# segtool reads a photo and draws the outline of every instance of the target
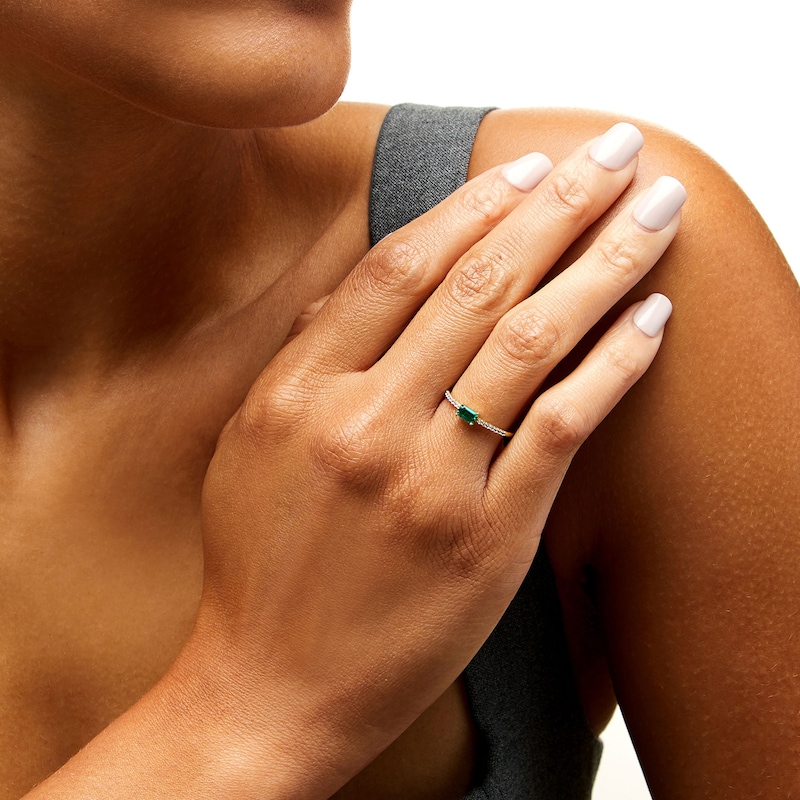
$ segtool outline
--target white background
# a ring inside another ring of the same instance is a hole
[[[441,105],[560,106],[599,108],[645,119],[676,131],[710,153],[746,191],[761,212],[796,272],[800,263],[798,133],[798,94],[800,59],[793,5],[785,0],[762,0],[758,3],[724,3],[719,0],[672,0],[668,3],[605,0],[353,0],[353,70],[343,99],[392,103],[408,101]],[[604,736],[606,748],[594,800],[647,800],[649,795],[619,715]]]

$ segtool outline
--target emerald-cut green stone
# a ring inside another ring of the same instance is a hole
[[[472,409],[462,404],[456,411],[457,416],[468,423],[469,425],[473,425],[478,420],[479,414]]]

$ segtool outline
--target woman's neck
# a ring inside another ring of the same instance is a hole
[[[256,137],[249,132],[211,130],[177,123],[145,113],[49,65],[8,52],[0,58],[0,260],[0,370],[20,359],[63,364],[78,354],[91,354],[92,361],[115,360],[148,342],[168,340],[202,318],[242,302],[257,288],[247,270],[254,248],[255,230],[263,241],[280,192],[269,185]]]

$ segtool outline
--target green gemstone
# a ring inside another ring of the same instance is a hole
[[[456,415],[469,424],[472,425],[478,420],[479,414],[472,409],[462,404],[456,411]]]

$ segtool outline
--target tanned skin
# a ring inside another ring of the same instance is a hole
[[[3,414],[0,517],[0,799],[21,798],[118,719],[74,764],[30,795],[43,798],[85,797],[87,774],[100,797],[136,784],[140,796],[179,797],[192,763],[168,731],[176,716],[200,755],[224,739],[226,728],[207,713],[180,657],[195,623],[203,582],[201,490],[218,438],[292,329],[297,333],[367,252],[367,202],[372,155],[385,107],[344,105],[300,127],[293,86],[277,82],[274,119],[253,117],[250,131],[198,128],[185,122],[225,123],[223,112],[246,118],[252,105],[243,94],[240,108],[187,95],[180,125],[163,117],[162,92],[132,90],[123,74],[110,89],[88,69],[53,64],[59,39],[32,42],[23,4],[4,2],[0,20],[8,24],[2,65],[4,113],[0,129],[0,317]],[[795,632],[800,554],[800,413],[800,291],[762,220],[726,174],[711,159],[670,133],[637,122],[646,137],[634,179],[619,201],[572,246],[547,279],[561,271],[660,174],[675,175],[689,190],[680,231],[660,262],[559,367],[549,383],[568,373],[624,308],[658,290],[676,306],[655,363],[575,455],[544,530],[544,539],[557,576],[574,670],[588,722],[599,733],[620,702],[654,798],[786,798],[800,792],[800,690]],[[342,798],[456,799],[468,791],[478,759],[477,740],[459,680],[336,795]],[[470,178],[536,149],[557,163],[618,120],[592,111],[493,111],[481,125],[470,165]],[[336,38],[326,33],[322,74],[335,73]],[[336,95],[337,75],[315,95],[322,112]],[[221,786],[240,797],[235,768],[220,768]],[[141,744],[165,732],[161,758]],[[285,796],[314,797],[302,787]]]

